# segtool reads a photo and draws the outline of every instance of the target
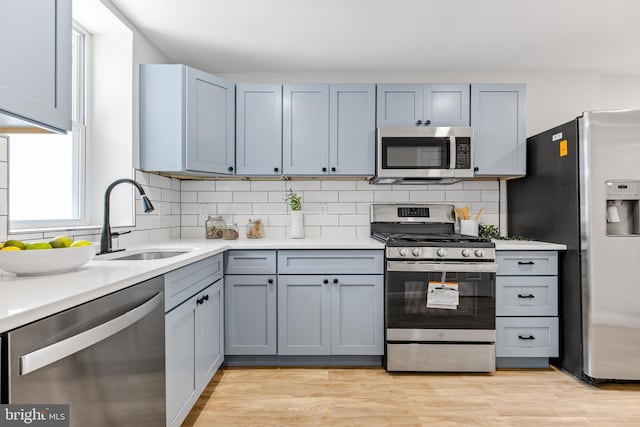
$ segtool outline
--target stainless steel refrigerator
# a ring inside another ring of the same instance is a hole
[[[588,382],[608,380],[640,380],[640,110],[590,111],[574,120],[529,138],[527,142],[527,175],[523,178],[509,181],[507,185],[508,234],[540,240],[567,244],[568,250],[560,254],[559,275],[560,357],[552,363]]]

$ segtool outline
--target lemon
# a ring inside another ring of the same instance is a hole
[[[6,247],[10,246],[11,247],[16,247],[21,250],[27,249],[26,248],[26,244],[18,240],[7,240],[4,245]]]
[[[66,236],[59,236],[54,239],[54,241],[61,242],[64,246],[65,247],[70,247],[73,242],[74,239],[72,237]]]
[[[0,242],[0,249],[4,247],[4,242]]]
[[[66,247],[64,243],[61,241],[57,240],[53,240],[48,243],[55,249],[56,248],[64,248]]]
[[[75,242],[70,246],[72,247],[76,247],[91,246],[92,244],[91,242],[84,240],[80,240]]]
[[[19,247],[11,246],[1,247],[0,251],[20,251],[21,249],[17,248]]]
[[[37,250],[52,249],[52,247],[49,243],[43,242],[37,242],[39,243],[34,243],[28,246],[27,249],[28,250]]]

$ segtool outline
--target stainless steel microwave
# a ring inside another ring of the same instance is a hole
[[[374,183],[420,183],[426,181],[454,182],[462,178],[470,178],[474,176],[473,159],[473,129],[469,127],[409,127],[405,128],[378,128],[377,133],[376,162],[376,174],[372,181]]]

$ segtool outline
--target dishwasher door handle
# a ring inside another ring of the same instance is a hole
[[[81,333],[27,354],[20,357],[20,375],[25,375],[70,356],[112,336],[142,319],[150,313],[156,308],[160,306],[162,301],[162,291],[139,306],[115,318],[95,327]]]

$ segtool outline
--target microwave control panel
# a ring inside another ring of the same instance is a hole
[[[471,169],[471,138],[467,137],[455,137],[456,151],[456,160],[455,169]]]

